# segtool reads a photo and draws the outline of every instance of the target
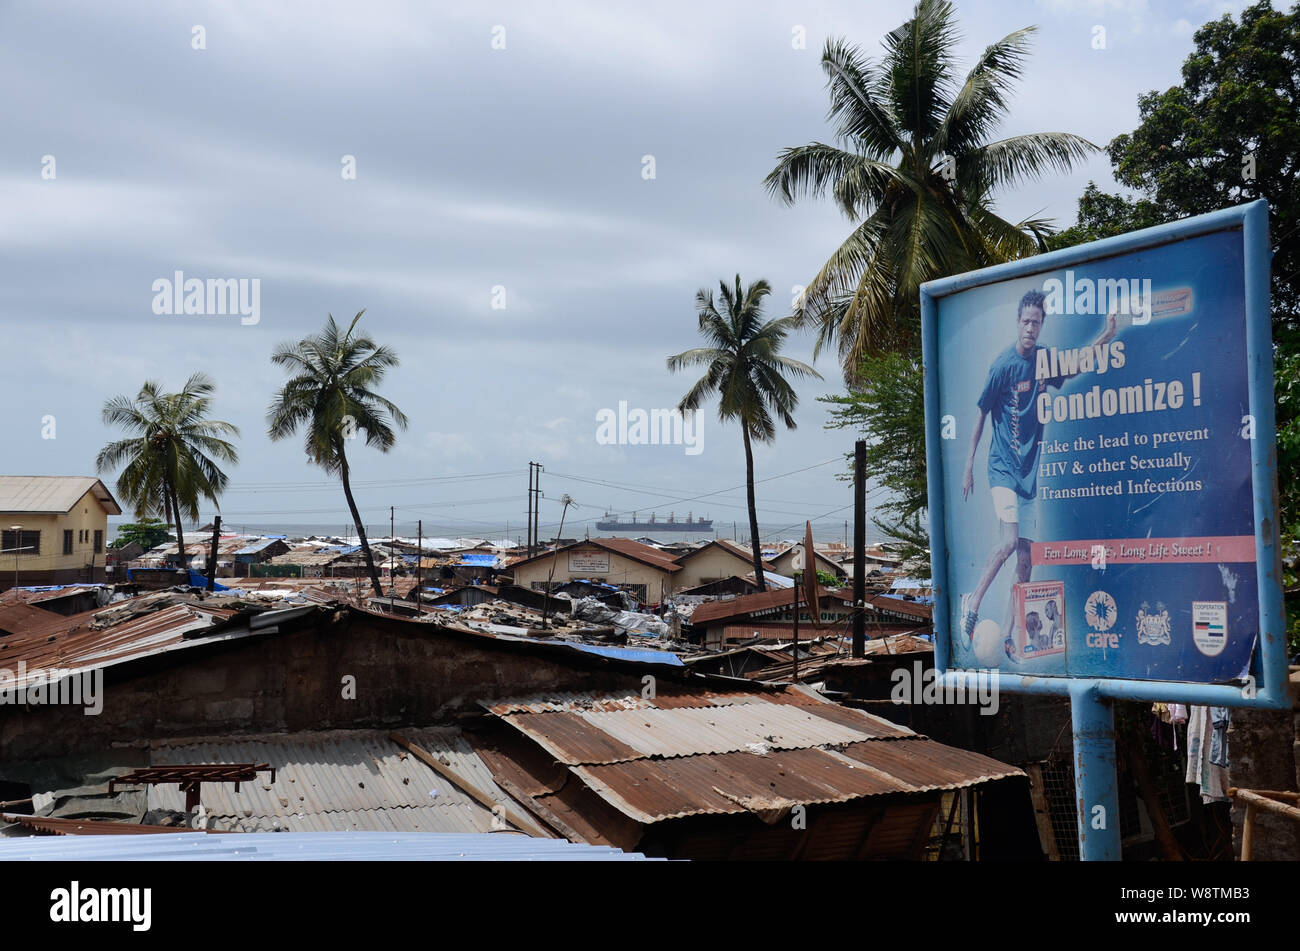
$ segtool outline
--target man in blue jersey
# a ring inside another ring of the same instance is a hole
[[[1010,639],[1014,610],[1014,584],[1031,580],[1031,541],[1037,537],[1036,485],[1043,426],[1037,415],[1036,400],[1049,387],[1059,389],[1068,375],[1036,379],[1038,340],[1043,324],[1045,294],[1036,290],[1027,292],[1018,304],[1016,341],[994,359],[978,403],[980,414],[974,429],[962,483],[963,500],[973,491],[975,457],[983,432],[986,417],[992,417],[992,435],[988,458],[989,487],[999,524],[999,535],[974,592],[962,594],[960,629],[969,646],[984,595],[1007,559],[1015,552],[1017,558],[1003,635]],[[1093,346],[1108,344],[1117,333],[1116,310],[1111,310],[1104,330]]]

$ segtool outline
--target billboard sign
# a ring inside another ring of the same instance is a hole
[[[936,626],[941,670],[999,670],[1004,688],[1058,691],[1071,680],[1106,681],[1113,696],[1183,699],[1176,685],[1254,686],[1268,667],[1269,702],[1276,702],[1284,667],[1284,627],[1278,566],[1266,206],[1261,202],[928,284],[922,288],[927,440]]]

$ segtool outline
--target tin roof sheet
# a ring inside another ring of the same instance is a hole
[[[845,744],[874,738],[912,736],[911,731],[860,711],[839,707],[821,717],[809,707],[762,703],[707,708],[655,709],[509,715],[510,723],[568,765],[615,762],[650,757],[662,758],[742,751],[753,747],[785,750],[832,744]]]
[[[753,689],[722,690],[661,681],[657,686],[653,697],[646,697],[643,691],[634,689],[582,692],[551,692],[497,700],[483,703],[485,709],[496,715],[526,712],[532,713],[646,709],[710,708],[738,704],[768,703],[801,705],[825,704],[811,693],[792,690],[763,693]]]
[[[207,629],[233,618],[239,613],[230,609],[184,604],[175,604],[100,630],[92,625],[104,609],[65,617],[51,614],[45,626],[32,626],[17,634],[0,635],[0,665],[12,669],[22,660],[32,670],[27,679],[57,668],[74,671],[110,665],[179,647],[188,642],[186,634]],[[22,687],[25,681],[17,681],[11,686]]]
[[[151,750],[150,765],[253,762],[268,763],[277,770],[274,784],[267,773],[235,790],[234,783],[203,784],[201,796],[212,829],[246,831],[295,831],[360,830],[442,832],[491,832],[493,812],[379,731],[348,731],[326,734],[289,734],[231,740],[198,740],[181,743],[158,741]],[[405,737],[439,759],[497,801],[510,801],[474,750],[454,727],[402,731]],[[148,807],[184,811],[185,794],[175,785],[148,786]]]
[[[642,824],[696,814],[742,813],[805,804],[840,802],[873,795],[908,794],[955,788],[1020,774],[1020,770],[979,755],[951,748],[928,739],[916,736],[894,742],[867,741],[849,745],[843,750],[814,748],[779,751],[760,756],[747,752],[581,766],[572,769],[596,794]]]
[[[93,861],[342,861],[645,861],[647,856],[610,847],[572,843],[562,839],[538,839],[515,834],[436,834],[378,831],[331,831],[282,834],[262,832],[243,835],[206,835],[198,831],[144,836],[39,836],[0,838],[0,860]]]
[[[693,701],[664,706],[662,690],[652,699],[616,693],[511,699],[486,706],[521,737],[533,741],[536,755],[502,742],[485,754],[499,771],[506,762],[518,767],[509,773],[543,814],[562,808],[568,787],[561,781],[543,778],[546,761],[571,774],[618,812],[643,824],[689,815],[753,812],[765,816],[798,804],[841,802],[868,796],[920,794],[1024,774],[1019,770],[983,756],[945,746],[874,715],[827,701],[810,688],[795,686],[782,691],[720,693],[697,691]],[[691,694],[690,686],[674,685],[679,694]]]
[[[111,515],[122,515],[122,510],[101,480],[93,477],[71,476],[0,476],[0,514],[63,514],[69,512],[88,492],[92,492]]]

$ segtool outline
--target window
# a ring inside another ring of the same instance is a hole
[[[22,531],[17,533],[11,530],[4,530],[0,535],[0,548],[10,553],[15,549],[21,549],[19,554],[24,556],[40,554],[40,531]]]
[[[74,550],[73,536],[72,530],[63,530],[63,555],[72,555]]]
[[[93,552],[97,554],[103,552],[103,530],[94,530],[93,537]]]

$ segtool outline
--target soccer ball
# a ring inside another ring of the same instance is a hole
[[[1004,653],[1005,638],[999,624],[991,619],[984,619],[977,624],[973,633],[972,646],[976,661],[983,668],[998,668]]]

